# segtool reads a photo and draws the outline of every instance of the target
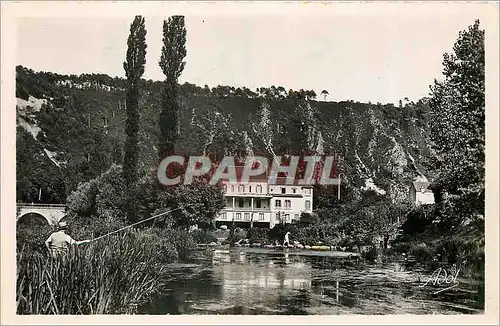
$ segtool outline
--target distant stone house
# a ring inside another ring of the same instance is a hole
[[[415,181],[411,183],[409,193],[409,198],[410,202],[417,205],[426,204],[434,204],[434,195],[432,190],[428,189],[430,182]]]

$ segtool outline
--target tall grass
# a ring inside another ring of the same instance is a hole
[[[38,252],[22,251],[18,254],[17,275],[17,314],[83,314],[134,313],[136,307],[145,301],[151,296],[161,290],[165,261],[174,259],[172,251],[159,250],[159,245],[165,249],[166,244],[159,242],[157,237],[149,242],[144,231],[131,231],[123,235],[107,238],[81,246],[74,250],[64,259],[55,260]]]

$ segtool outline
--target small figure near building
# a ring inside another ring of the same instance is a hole
[[[287,232],[284,237],[283,247],[284,245],[285,247],[285,243],[287,247],[290,244],[289,239],[290,232]]]

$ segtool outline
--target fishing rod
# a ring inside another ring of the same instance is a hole
[[[120,232],[124,230],[132,227],[147,221],[150,220],[154,219],[172,212],[183,208],[193,206],[191,205],[188,205],[181,207],[164,212],[140,221],[130,225],[111,232],[93,239],[88,242],[93,242],[113,234]]]

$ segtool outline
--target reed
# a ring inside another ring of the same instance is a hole
[[[115,314],[134,313],[137,306],[149,299],[154,294],[161,290],[165,265],[164,260],[158,258],[162,253],[158,249],[158,239],[153,239],[149,241],[137,231],[132,230],[124,234],[103,239],[77,248],[64,258],[55,260],[37,252],[23,250],[18,254],[17,273],[17,314]]]

